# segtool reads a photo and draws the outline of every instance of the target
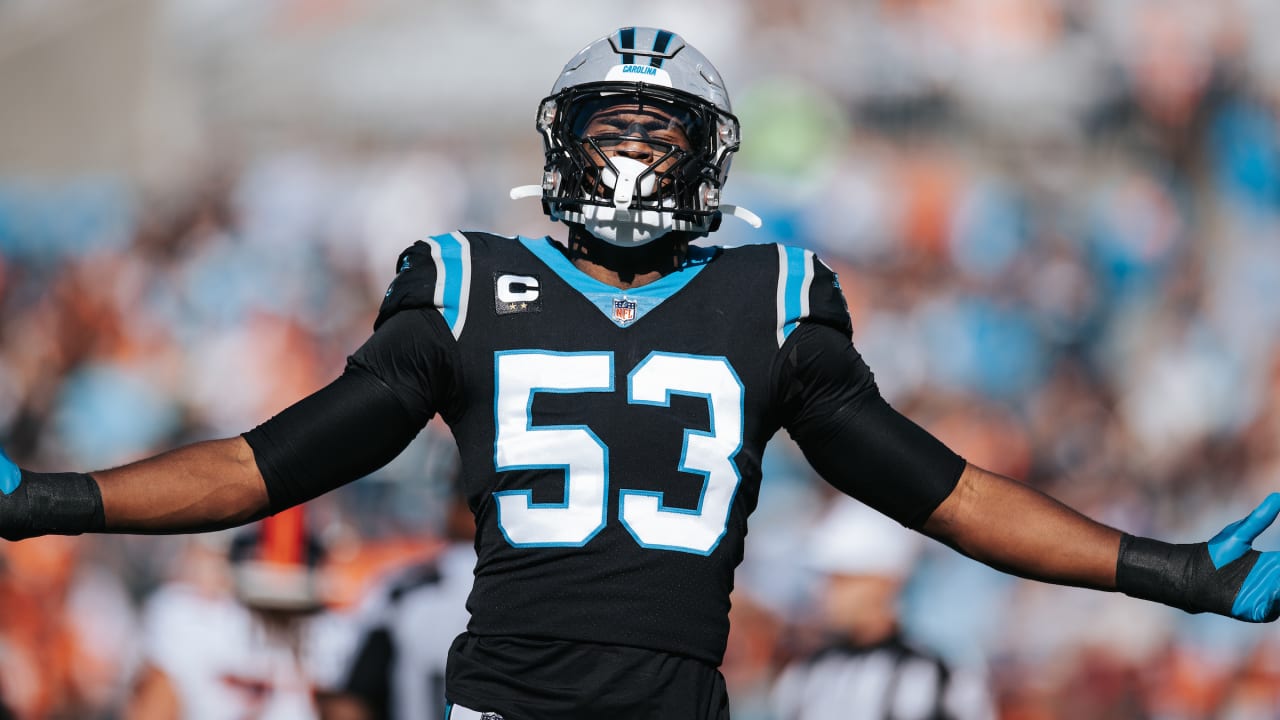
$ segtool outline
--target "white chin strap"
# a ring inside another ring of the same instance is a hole
[[[647,175],[637,183],[637,179],[649,166],[632,158],[614,157],[610,161],[617,170],[607,167],[602,170],[601,179],[606,186],[613,190],[612,207],[584,204],[581,213],[561,211],[556,219],[582,224],[590,234],[613,245],[627,247],[644,245],[672,231],[706,232],[706,228],[690,222],[675,220],[672,212],[653,210],[629,210],[639,184],[640,197],[651,197],[656,187],[656,177],[652,174]],[[761,226],[760,218],[748,210],[731,205],[720,205],[721,212],[741,218],[756,229]],[[543,196],[542,186],[527,185],[514,188],[509,192],[512,199]]]

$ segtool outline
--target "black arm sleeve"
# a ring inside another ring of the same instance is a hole
[[[442,339],[438,314],[428,310],[413,310],[396,314],[378,328],[370,339],[348,359],[347,369],[337,380],[244,434],[266,483],[272,513],[306,501],[366,475],[394,459],[433,416],[439,403],[448,402],[452,378],[451,349]]]
[[[895,411],[880,395],[871,372],[847,336],[832,328],[814,323],[802,323],[783,346],[774,385],[782,412],[782,422],[816,471],[832,485],[907,526],[918,529],[953,490],[965,466],[964,460],[919,426]]]

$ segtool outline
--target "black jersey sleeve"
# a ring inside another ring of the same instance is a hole
[[[897,412],[881,397],[871,372],[844,332],[820,323],[801,323],[788,337],[775,368],[774,388],[783,423],[814,469],[830,484],[907,526],[918,529],[955,487],[966,461],[919,426]]]
[[[438,411],[448,420],[459,409],[454,392],[459,385],[456,343],[444,317],[439,313],[425,307],[397,311],[380,323],[369,340],[348,358],[348,366],[367,370],[388,386],[414,422],[425,425]]]
[[[452,338],[440,315],[426,309],[398,313],[375,331],[372,337],[348,359],[346,371],[332,383],[244,434],[266,483],[272,513],[306,501],[377,470],[397,456],[441,406],[452,407],[453,367],[451,362]]]
[[[804,322],[822,324],[834,329],[847,338],[852,338],[852,325],[846,300],[841,289],[837,274],[819,258],[815,256],[812,260],[813,268],[813,279],[808,290],[808,313]]]
[[[375,330],[397,313],[405,310],[430,308],[439,313],[453,336],[458,338],[465,324],[471,279],[471,241],[462,231],[448,234],[432,236],[424,241],[418,241],[401,253],[397,260],[395,276],[387,290],[375,321]]]
[[[780,347],[792,333],[804,323],[815,323],[832,328],[847,338],[852,337],[852,326],[846,301],[841,290],[837,274],[810,251],[794,247],[779,245],[779,272],[777,292],[778,343]]]

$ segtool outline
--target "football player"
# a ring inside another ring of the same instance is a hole
[[[690,245],[729,217],[759,221],[721,197],[740,135],[722,76],[692,45],[670,31],[628,26],[590,44],[569,61],[535,115],[546,153],[541,183],[511,193],[539,198],[546,213],[567,226],[567,241],[455,231],[416,243],[401,255],[371,336],[333,383],[239,437],[195,444],[118,468],[90,473],[35,473],[7,464],[0,469],[0,534],[13,540],[44,533],[201,531],[237,525],[291,507],[369,473],[393,458],[437,412],[450,424],[461,454],[465,492],[475,517],[477,557],[469,627],[451,646],[445,686],[452,718],[724,718],[729,707],[718,665],[725,647],[730,592],[749,517],[758,497],[764,446],[783,427],[826,481],[882,513],[1001,570],[1056,583],[1119,591],[1186,609],[1266,622],[1280,614],[1280,553],[1258,553],[1250,542],[1280,514],[1280,493],[1206,543],[1175,545],[1121,534],[1018,482],[971,465],[885,403],[851,340],[850,319],[835,274],[808,250],[764,244],[728,249]]]

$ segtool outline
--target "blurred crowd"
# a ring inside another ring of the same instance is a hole
[[[527,47],[540,32],[585,42],[626,21],[671,26],[713,57],[733,90],[745,137],[725,197],[763,216],[762,231],[728,226],[705,243],[785,242],[815,249],[839,274],[854,318],[855,341],[889,400],[972,462],[1029,483],[1120,529],[1173,541],[1203,541],[1280,486],[1280,48],[1269,37],[1280,25],[1280,5],[1264,0],[1205,3],[1188,0],[893,0],[655,4],[638,16],[529,12],[492,0],[473,12],[515,12]],[[531,203],[507,202],[506,188],[537,178],[541,153],[528,108],[497,95],[473,110],[506,127],[477,137],[459,108],[422,135],[333,130],[268,141],[229,125],[165,187],[98,170],[53,179],[0,166],[0,437],[9,456],[37,471],[113,466],[182,443],[240,433],[330,380],[367,335],[399,250],[419,237],[464,226],[529,235],[560,234]],[[1115,595],[1046,586],[1003,576],[935,544],[925,551],[904,595],[904,624],[944,657],[987,676],[1002,718],[1260,719],[1280,715],[1280,644],[1269,629],[1175,611]],[[50,538],[0,546],[0,693],[19,718],[120,718],[143,651],[140,615],[149,595],[179,571],[189,540],[147,537]],[[767,456],[765,484],[739,577],[726,673],[738,718],[769,719],[769,690],[783,663],[807,651],[814,632],[813,579],[795,559],[829,494],[782,435]],[[454,453],[446,429],[433,424],[394,464],[307,507],[308,517],[343,577],[333,612],[350,607],[378,572],[437,550]],[[241,32],[258,41],[313,42],[317,14],[331,35],[374,22],[353,2],[269,2]],[[185,46],[223,86],[235,44]],[[549,88],[563,57],[538,62],[537,89]],[[177,18],[207,17],[211,3],[175,2]],[[406,3],[373,3],[391,23]],[[431,38],[428,10],[417,30]],[[468,79],[484,84],[483,64]]]

